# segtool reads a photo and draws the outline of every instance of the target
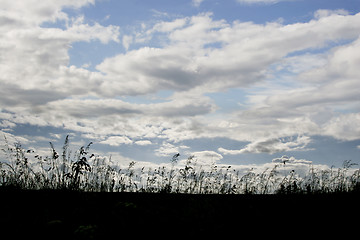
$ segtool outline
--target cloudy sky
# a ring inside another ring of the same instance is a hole
[[[70,134],[72,143],[78,145],[94,142],[93,149],[99,154],[111,156],[114,161],[131,161],[157,163],[167,162],[177,152],[184,158],[194,154],[201,161],[235,165],[262,164],[279,161],[282,155],[290,156],[294,163],[310,163],[340,166],[345,159],[360,163],[360,0],[120,0],[0,0],[0,134],[11,140],[17,140],[27,147],[31,147],[39,152],[49,150],[49,140],[60,149],[66,135]]]

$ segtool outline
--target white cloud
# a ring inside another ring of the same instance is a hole
[[[106,140],[98,142],[101,144],[104,144],[112,146],[119,146],[123,144],[132,144],[133,142],[132,140],[125,136],[111,136],[106,139]]]
[[[239,150],[228,150],[224,148],[219,148],[218,151],[226,155],[234,155],[248,153],[266,153],[273,154],[279,152],[295,151],[299,151],[310,150],[305,148],[311,141],[310,137],[304,136],[299,136],[295,138],[277,139],[276,138],[263,140],[254,141],[243,148]]]
[[[0,134],[1,138],[0,137],[1,149],[7,150],[7,147],[13,147],[15,143],[27,144],[28,143],[32,141],[27,138],[22,136],[17,136],[13,134],[6,131],[0,130]],[[0,151],[2,153],[4,153],[4,151]],[[6,145],[7,143],[8,145],[8,146]],[[6,142],[5,140],[6,138]]]
[[[25,1],[19,0],[15,0],[11,1],[2,1],[2,8],[3,12],[0,14],[5,14],[5,19],[8,19],[7,23],[19,23],[23,26],[31,26],[38,25],[44,22],[49,21],[54,22],[58,20],[68,20],[68,15],[61,10],[65,7],[77,9],[95,3],[95,0],[80,0],[76,1],[68,0],[56,1],[58,0],[52,0],[41,2],[41,3],[35,0],[29,0]]]
[[[153,143],[149,140],[138,140],[140,141],[136,141],[135,144],[142,146],[150,145]]]
[[[129,49],[130,45],[133,41],[133,37],[130,35],[124,35],[122,40],[124,48],[127,50]]]
[[[281,156],[283,157],[278,158],[274,158],[272,161],[272,162],[277,163],[283,163],[284,165],[289,164],[312,164],[312,161],[307,160],[303,159],[296,159],[296,158],[292,156],[293,157],[289,157],[285,155]]]
[[[16,124],[10,121],[6,120],[2,120],[0,123],[0,127],[3,129],[5,129],[9,128],[9,129],[16,126]]]
[[[179,147],[174,146],[173,144],[167,143],[166,142],[162,144],[162,145],[159,149],[155,150],[155,155],[157,156],[168,157],[175,154],[179,153]]]
[[[223,157],[222,155],[216,152],[212,151],[201,151],[197,152],[194,152],[190,155],[194,156],[197,163],[198,164],[203,165],[207,165],[214,164],[220,161]]]
[[[183,151],[186,151],[189,147],[185,145],[180,145],[174,142],[174,144],[164,141],[160,147],[154,151],[156,156],[165,157],[170,157],[178,153],[183,154]]]
[[[283,175],[287,175],[291,172],[294,172],[296,175],[301,177],[307,175],[311,169],[322,170],[328,170],[329,166],[322,164],[315,164],[311,161],[304,159],[298,159],[294,158],[296,157],[283,155],[284,156],[277,158],[272,159],[272,163],[261,165],[259,167],[260,169],[266,166],[268,167],[277,165],[278,166],[276,169],[278,174]]]
[[[247,4],[274,4],[279,2],[288,1],[295,1],[293,0],[236,0],[237,2]]]
[[[85,41],[98,40],[104,44],[108,43],[110,41],[119,42],[118,36],[120,35],[118,26],[109,25],[107,28],[103,26],[98,23],[91,25],[84,23],[84,17],[80,16],[72,21],[67,27],[66,31],[61,33],[65,35],[67,39],[72,40],[72,42],[77,41]],[[51,36],[54,37],[54,35]]]
[[[0,31],[0,43],[2,47],[2,56],[0,59],[0,70],[4,73],[1,77],[1,82],[23,89],[41,88],[47,91],[54,91],[50,83],[57,83],[61,81],[56,77],[65,73],[60,70],[65,70],[69,62],[69,58],[68,51],[74,41],[87,41],[98,40],[103,43],[107,43],[110,41],[118,41],[119,27],[110,25],[105,27],[96,22],[92,25],[86,24],[83,16],[69,19],[66,13],[61,11],[63,7],[79,8],[95,1],[45,1],[41,3],[30,0],[25,2],[14,0],[1,4],[4,11],[0,11],[1,19],[7,19],[5,24],[1,24]],[[40,27],[40,25],[49,21],[59,21],[64,21],[64,29],[56,28],[48,28]]]
[[[242,151],[240,150],[231,150],[220,147],[219,149],[218,147],[218,151],[224,154],[225,155],[237,155],[242,153]]]
[[[348,114],[344,114],[333,118],[324,125],[324,130],[323,134],[328,135],[341,140],[345,140],[349,141],[354,140],[358,140],[360,135],[360,113],[352,113]]]
[[[325,135],[344,140],[352,140],[359,139],[357,119],[357,114],[360,104],[357,91],[360,87],[358,79],[360,59],[356,52],[360,51],[359,38],[354,41],[334,48],[330,51],[319,56],[302,55],[284,59],[291,62],[289,66],[282,65],[291,72],[287,78],[281,79],[275,78],[269,80],[262,90],[253,92],[248,98],[248,109],[241,110],[229,121],[238,126],[245,125],[244,129],[234,128],[241,132],[252,132],[254,136],[262,137],[262,133],[270,134],[275,137],[284,136],[290,136],[296,134],[319,135]],[[293,64],[303,71],[292,71]],[[279,68],[280,72],[285,69]],[[305,59],[309,60],[307,65]],[[319,59],[317,64],[315,59]]]
[[[274,71],[281,71],[283,75],[287,76],[284,73],[284,71],[288,72],[287,75],[299,74],[318,68],[324,67],[324,64],[325,66],[327,62],[326,55],[324,54],[313,54],[307,53],[303,55],[298,55],[284,58],[278,63],[280,64],[275,64],[275,68]]]
[[[103,143],[118,146],[122,144],[149,144],[144,140],[158,137],[171,142],[159,147],[157,155],[168,156],[182,149],[174,144],[186,139],[221,137],[250,142],[245,148],[236,150],[218,149],[222,154],[237,154],[247,152],[265,152],[272,153],[282,151],[307,150],[310,135],[322,134],[348,140],[358,139],[358,114],[343,115],[340,110],[358,112],[359,67],[359,39],[354,41],[360,34],[359,24],[360,14],[350,15],[343,11],[318,11],[310,22],[285,25],[278,22],[263,24],[236,21],[214,20],[211,13],[165,21],[160,21],[153,25],[148,24],[135,34],[122,36],[122,44],[126,50],[141,39],[143,46],[161,38],[156,47],[139,47],[103,60],[96,68],[98,72],[69,65],[69,50],[74,41],[99,41],[104,44],[114,41],[119,43],[120,29],[116,26],[103,26],[96,22],[89,24],[82,15],[71,19],[61,10],[64,6],[76,8],[93,3],[93,1],[44,1],[39,4],[29,1],[20,6],[20,1],[8,1],[1,12],[0,34],[1,55],[0,60],[0,104],[3,127],[11,127],[18,123],[65,128],[104,139]],[[216,103],[205,94],[226,90],[233,88],[247,89],[242,108],[229,114],[218,114]],[[172,96],[147,104],[131,103],[126,101],[125,95],[152,97],[161,90],[170,90]],[[336,42],[340,45],[323,54],[297,54],[287,57],[291,53],[327,47]],[[42,28],[41,24],[48,21],[63,23],[63,28]],[[286,79],[271,78],[281,71],[290,72]],[[304,136],[283,141],[280,138],[298,135]],[[341,40],[347,40],[349,44],[341,44]],[[286,87],[282,86],[281,81],[286,81]]]
[[[186,23],[188,19],[186,18],[178,18],[180,19],[176,19],[170,22],[162,22],[155,24],[153,28],[146,33],[149,34],[150,34],[154,32],[171,32],[175,30],[176,29],[183,27]]]
[[[97,23],[90,25],[84,22],[84,17],[79,17],[69,21],[67,29],[63,30],[55,28],[37,28],[24,34],[19,30],[13,30],[13,34],[5,33],[2,39],[4,48],[3,59],[7,60],[5,64],[1,65],[3,76],[1,81],[8,84],[4,89],[9,87],[29,90],[36,87],[37,91],[44,90],[43,95],[50,92],[48,101],[68,95],[96,94],[100,96],[132,95],[145,94],[165,89],[185,91],[196,88],[205,92],[217,91],[232,87],[241,87],[248,86],[263,80],[266,76],[267,68],[290,52],[322,45],[326,41],[352,37],[356,36],[357,32],[354,23],[359,16],[341,16],[334,14],[324,17],[325,20],[283,26],[279,24],[262,25],[236,22],[229,24],[224,21],[215,21],[211,19],[211,14],[203,14],[189,18],[177,19],[173,21],[157,23],[152,30],[152,35],[157,31],[167,32],[169,44],[163,48],[142,48],[104,60],[97,68],[101,73],[73,67],[66,67],[69,61],[68,50],[72,41],[87,41],[98,39],[104,43],[111,41],[118,41],[119,29],[115,26],[103,27]],[[123,43],[125,48],[129,47],[131,36],[123,36]],[[309,29],[319,29],[313,32],[314,36],[309,36]],[[28,92],[24,90],[21,96],[26,96]],[[207,47],[219,43],[219,47]],[[268,38],[264,39],[262,34],[268,34]],[[251,37],[251,42],[245,41]],[[26,83],[20,79],[26,79]]]
[[[300,75],[301,80],[311,82],[319,83],[323,83],[327,87],[326,83],[334,84],[333,83],[338,84],[337,88],[337,94],[344,94],[343,90],[350,90],[356,86],[355,79],[359,76],[360,72],[359,68],[357,67],[360,62],[360,57],[356,53],[360,48],[360,38],[357,38],[356,40],[350,43],[336,48],[331,51],[328,56],[327,60],[327,64],[322,67],[313,69]],[[347,87],[350,89],[338,89],[339,88]],[[331,90],[330,94],[335,94]],[[349,86],[350,83],[353,86]],[[352,96],[355,93],[351,93]]]
[[[192,0],[192,4],[196,7],[199,7],[204,0]]]
[[[37,106],[30,111],[25,107],[18,108],[17,118],[13,118],[11,114],[5,114],[4,117],[9,121],[20,122],[27,119],[30,121],[33,114],[36,113],[36,118],[45,120],[44,125],[60,125],[65,124],[66,127],[73,130],[79,130],[80,125],[83,132],[89,131],[101,134],[111,134],[115,129],[117,133],[124,134],[126,131],[129,135],[129,128],[138,131],[141,129],[148,129],[149,123],[154,123],[150,125],[156,126],[157,122],[169,125],[172,121],[182,122],[176,118],[190,117],[194,117],[215,111],[215,106],[208,97],[178,96],[165,102],[144,104],[129,103],[119,99],[72,99],[56,100],[40,106]],[[131,137],[143,137],[144,132],[142,130]],[[38,119],[32,122],[42,123]],[[154,138],[154,134],[147,133]],[[24,117],[20,119],[21,113]],[[122,131],[120,129],[128,129]]]
[[[209,13],[168,22],[157,23],[150,31],[146,31],[151,37],[155,37],[158,31],[166,32],[168,37],[163,48],[155,48],[145,47],[138,49],[106,59],[97,66],[98,70],[105,74],[104,82],[99,89],[101,94],[111,96],[125,94],[133,95],[144,94],[166,89],[181,91],[197,88],[212,92],[234,87],[243,87],[250,86],[265,79],[271,65],[280,61],[288,54],[297,51],[322,47],[331,41],[336,41],[340,39],[355,39],[359,33],[357,26],[360,14],[343,16],[333,13],[307,23],[299,23],[287,25],[282,25],[278,23],[269,23],[265,25],[261,25],[248,22],[234,22],[230,24],[224,21],[214,21]],[[262,38],[265,34],[268,38]]]
[[[349,13],[349,12],[343,9],[330,10],[328,9],[321,9],[317,10],[314,14],[314,17],[318,19],[320,18],[327,17],[334,14],[341,15],[348,15]]]

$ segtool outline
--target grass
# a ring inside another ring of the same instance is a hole
[[[275,165],[273,169],[268,169],[260,173],[251,170],[244,174],[230,167],[220,167],[213,164],[207,168],[198,164],[194,157],[190,156],[183,164],[179,165],[179,154],[174,155],[167,166],[159,167],[154,169],[141,167],[137,167],[136,163],[132,162],[125,168],[108,164],[107,160],[91,153],[90,148],[92,143],[82,147],[73,154],[69,145],[69,140],[67,136],[60,154],[50,142],[50,156],[45,156],[34,155],[35,161],[29,161],[29,155],[34,154],[33,150],[25,150],[20,143],[16,143],[12,147],[6,140],[6,147],[4,151],[6,159],[0,163],[0,187],[7,188],[34,190],[68,190],[90,192],[130,192],[163,193],[202,194],[299,194],[360,192],[360,170],[353,169],[354,164],[349,161],[344,161],[342,168],[316,169],[310,166],[308,173],[304,176],[300,176],[293,170],[286,174],[280,174],[279,170],[283,164]]]
[[[359,201],[360,173],[350,161],[345,161],[341,168],[318,169],[311,167],[303,177],[292,170],[286,174],[281,173],[284,166],[280,164],[261,172],[250,171],[243,173],[232,168],[213,165],[206,167],[198,164],[195,158],[191,157],[185,160],[179,160],[179,154],[174,155],[167,166],[159,167],[154,169],[141,167],[132,161],[125,169],[115,165],[110,165],[108,161],[91,153],[91,143],[74,152],[71,151],[68,137],[59,153],[51,143],[49,156],[39,156],[31,150],[26,150],[18,143],[10,147],[9,143],[3,151],[6,157],[2,162],[0,168],[0,203],[1,208],[0,229],[3,236],[10,236],[15,239],[25,238],[48,239],[106,239],[126,237],[150,237],[160,238],[179,237],[194,238],[248,236],[252,234],[258,237],[268,237],[274,235],[305,237],[312,235],[326,236],[324,229],[333,235],[338,233],[345,239],[347,232],[352,237],[357,225],[356,216],[360,215]]]

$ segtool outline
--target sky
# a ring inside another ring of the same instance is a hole
[[[360,0],[112,0],[50,0],[46,1],[24,0],[0,0],[0,135],[3,148],[5,136],[8,142],[19,141],[26,148],[31,148],[38,153],[49,154],[49,141],[60,150],[67,134],[73,147],[93,142],[92,148],[98,155],[111,157],[115,163],[126,164],[133,161],[150,166],[167,163],[176,152],[184,159],[192,155],[202,164],[212,164],[242,166],[267,166],[287,158],[294,168],[308,163],[320,166],[340,166],[345,159],[360,163]]]

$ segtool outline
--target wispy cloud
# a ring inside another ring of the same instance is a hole
[[[199,7],[204,0],[192,0],[192,4],[196,7]]]
[[[236,0],[237,2],[247,4],[274,4],[279,2],[288,1],[295,1],[293,0]]]
[[[310,149],[306,149],[306,147],[311,141],[310,137],[304,136],[299,136],[295,138],[280,139],[276,138],[256,141],[249,144],[243,148],[239,150],[230,150],[222,148],[219,148],[218,151],[226,155],[234,155],[248,153],[267,153],[271,154],[279,152],[296,151],[312,150]]]

